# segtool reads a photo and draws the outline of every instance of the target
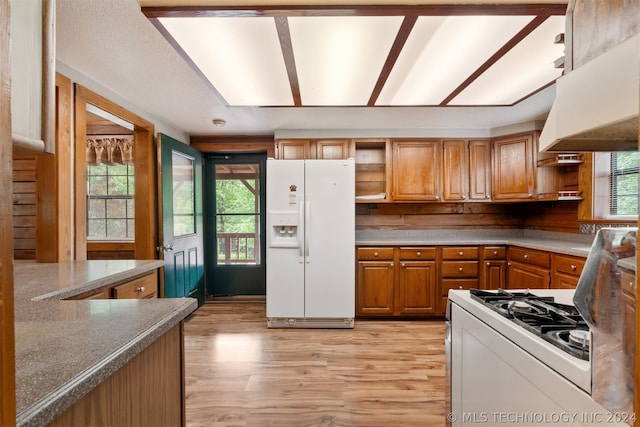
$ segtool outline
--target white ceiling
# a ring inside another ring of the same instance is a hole
[[[555,91],[553,86],[511,107],[229,107],[193,70],[141,12],[138,0],[57,0],[57,61],[70,69],[76,70],[139,108],[138,114],[160,121],[171,127],[192,135],[261,135],[288,130],[320,130],[367,135],[425,135],[481,134],[493,128],[544,118],[552,103]],[[228,124],[222,128],[215,127],[210,121],[214,118],[223,118]],[[163,0],[143,0],[146,6],[157,4]],[[535,3],[563,3],[556,1],[536,1]],[[495,0],[475,3],[501,3]],[[439,4],[453,2],[439,0]],[[255,1],[250,4],[266,3]],[[348,4],[364,3],[355,1]]]

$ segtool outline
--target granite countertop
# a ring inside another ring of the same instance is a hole
[[[486,230],[356,230],[356,246],[363,246],[433,245],[445,246],[450,245],[511,245],[582,257],[588,256],[594,236],[575,234],[516,229],[512,230],[497,230],[490,229]]]
[[[197,308],[197,301],[191,298],[136,300],[82,300],[60,301],[65,298],[126,281],[142,274],[155,270],[163,265],[162,261],[119,260],[115,261],[80,261],[52,264],[16,261],[14,268],[17,426],[40,426],[49,422],[190,314]]]

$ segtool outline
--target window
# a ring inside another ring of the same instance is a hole
[[[87,239],[95,241],[106,240],[134,240],[134,168],[133,164],[117,165],[102,164],[87,166]]]
[[[594,214],[596,218],[605,219],[636,220],[638,213],[639,168],[640,152],[612,152],[610,153],[596,153],[594,164],[595,179],[594,184]]]

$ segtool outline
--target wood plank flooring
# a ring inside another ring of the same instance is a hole
[[[189,427],[236,426],[445,426],[444,386],[444,322],[440,320],[428,321],[371,321],[357,320],[354,330],[324,329],[267,329],[264,302],[208,302],[185,322],[186,419]]]

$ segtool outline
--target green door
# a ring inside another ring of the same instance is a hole
[[[205,157],[205,198],[204,202],[205,220],[205,245],[207,249],[206,274],[206,283],[207,295],[216,296],[255,295],[265,295],[266,286],[265,251],[265,238],[264,233],[266,222],[264,214],[266,205],[265,192],[265,174],[266,154],[234,154],[222,155],[219,154]]]
[[[160,219],[162,226],[159,251],[165,263],[164,270],[163,296],[167,298],[188,297],[197,298],[199,306],[204,303],[204,263],[202,197],[202,158],[200,152],[163,134],[158,134],[158,146],[160,163],[159,172],[159,180],[161,184]]]

